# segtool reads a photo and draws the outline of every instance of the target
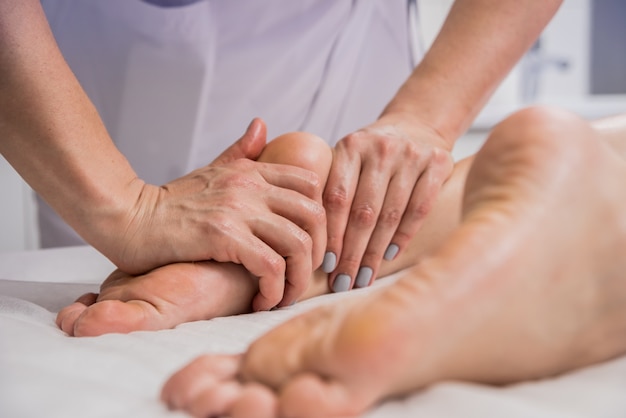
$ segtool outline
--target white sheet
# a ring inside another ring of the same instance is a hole
[[[169,412],[157,399],[161,386],[169,375],[199,354],[206,352],[240,352],[257,336],[282,321],[319,303],[339,303],[347,294],[324,296],[283,310],[183,324],[175,329],[155,332],[137,332],[126,335],[108,335],[92,338],[69,338],[54,325],[55,311],[85,291],[95,290],[113,266],[90,247],[69,248],[0,255],[0,417],[12,418],[25,417],[185,417],[182,413]],[[567,417],[626,417],[626,356],[616,360],[553,379],[498,388],[452,382],[440,384],[403,400],[388,402],[368,414],[366,418],[409,417]],[[394,278],[378,281],[383,286]]]

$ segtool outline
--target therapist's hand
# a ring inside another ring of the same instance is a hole
[[[312,269],[321,263],[324,251],[326,229],[324,209],[322,205],[322,187],[317,174],[298,167],[252,161],[259,156],[265,144],[265,124],[256,119],[242,138],[211,164],[161,187],[147,187],[137,203],[137,207],[126,230],[120,268],[129,273],[138,273],[157,266],[179,261],[213,260],[243,264],[250,273],[259,278],[259,293],[252,302],[254,310],[267,310],[277,305],[286,293],[297,296],[306,290]]]
[[[328,243],[322,269],[329,274],[329,285],[335,291],[344,291],[356,287],[366,287],[374,280],[383,259],[390,260],[405,248],[421,226],[435,200],[442,185],[452,172],[453,162],[448,143],[434,130],[416,120],[393,115],[383,117],[374,123],[341,139],[335,147],[332,167],[324,192],[324,203],[327,213],[327,225]]]

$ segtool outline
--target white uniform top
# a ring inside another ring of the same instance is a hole
[[[410,48],[407,0],[209,0],[195,2],[181,0],[181,7],[161,7],[138,0],[41,0],[56,39],[67,61],[98,110],[112,138],[142,179],[154,184],[162,184],[209,163],[243,133],[249,122],[257,115],[267,122],[269,139],[289,131],[300,130],[315,133],[332,144],[346,134],[374,121],[410,73],[415,59]],[[76,245],[83,241],[38,198],[41,246]],[[170,6],[178,0],[148,0]]]

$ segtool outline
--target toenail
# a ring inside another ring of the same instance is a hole
[[[399,250],[399,246],[395,244],[390,244],[386,250],[384,255],[384,259],[388,261],[393,260],[397,254]]]
[[[332,272],[335,268],[337,259],[336,255],[332,252],[326,252],[323,259],[322,268],[323,272],[328,273]]]
[[[369,267],[361,267],[356,277],[355,284],[356,287],[361,288],[366,287],[369,285],[371,278],[373,274],[373,270]]]
[[[344,292],[350,289],[351,279],[347,274],[339,274],[335,279],[334,283],[333,284],[333,291],[337,293],[338,292]]]

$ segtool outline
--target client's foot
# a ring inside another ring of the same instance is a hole
[[[251,301],[258,289],[256,281],[242,266],[228,263],[200,262],[173,264],[156,269],[144,275],[135,277],[126,274],[118,270],[112,273],[101,286],[100,294],[87,294],[59,312],[57,318],[57,325],[71,336],[93,336],[109,333],[125,333],[137,330],[155,330],[171,328],[181,323],[247,312],[251,311]]]
[[[549,376],[612,358],[626,351],[626,258],[622,252],[626,245],[626,166],[584,122],[566,113],[547,109],[528,109],[500,123],[476,159],[468,177],[464,199],[462,224],[438,251],[411,270],[393,286],[351,303],[324,307],[288,321],[256,341],[243,356],[203,356],[174,375],[163,388],[162,397],[172,408],[184,409],[196,416],[253,416],[325,417],[357,415],[384,398],[405,394],[439,380],[456,379],[498,384]]]
[[[84,295],[71,305],[60,311],[57,317],[57,324],[68,334],[76,336],[91,336],[114,332],[125,333],[137,330],[154,330],[171,328],[181,323],[247,312],[251,310],[252,299],[258,290],[258,281],[239,265],[209,262],[171,264],[134,278],[120,271],[114,271],[103,284],[99,295],[91,294]],[[295,165],[315,172],[324,185],[332,159],[332,152],[326,143],[320,138],[304,132],[293,132],[277,137],[266,146],[258,160],[263,162]],[[308,278],[308,288],[300,289],[297,296],[302,299],[326,293],[325,277],[321,273]],[[280,306],[288,305],[295,295],[286,295]]]

